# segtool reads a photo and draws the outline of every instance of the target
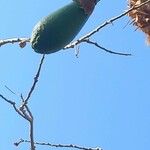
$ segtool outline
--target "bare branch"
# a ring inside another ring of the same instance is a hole
[[[34,118],[31,111],[30,110],[27,104],[24,99],[23,95],[21,93],[22,106],[21,104],[20,108],[24,113],[27,118],[30,118],[28,119],[29,123],[29,128],[30,126],[29,131],[30,142],[31,141],[30,143],[31,145],[31,150],[35,150],[34,137]]]
[[[47,146],[59,148],[72,148],[82,150],[103,150],[103,149],[98,147],[96,148],[88,148],[84,147],[71,144],[55,144],[40,142],[35,142],[34,144],[43,146]],[[14,143],[15,146],[19,146],[21,143],[30,143],[30,141],[21,139],[19,142]]]
[[[34,137],[34,119],[32,113],[29,108],[27,104],[28,104],[28,100],[29,100],[33,92],[34,91],[39,78],[41,70],[45,57],[45,55],[43,55],[40,61],[40,63],[36,74],[34,78],[34,81],[29,91],[26,99],[25,100],[23,96],[22,95],[21,93],[22,106],[21,104],[20,109],[21,111],[22,109],[22,111],[26,117],[27,118],[28,118],[29,123],[30,127],[29,132],[30,139],[31,143],[30,141],[31,146],[31,150],[35,150]]]
[[[0,94],[0,96],[3,100],[12,105],[15,111],[22,117],[27,120],[27,119],[19,109],[17,109],[16,104],[16,103],[12,101],[7,99],[7,98]]]
[[[27,105],[25,105],[26,109],[27,110],[29,114],[31,119],[30,118],[29,124],[30,122],[30,129],[29,133],[30,139],[31,143],[30,141],[31,145],[31,150],[35,150],[34,136],[34,119],[32,113]]]
[[[113,54],[121,55],[126,56],[131,56],[131,54],[125,53],[115,52],[111,50],[105,48],[99,45],[99,44],[88,39],[86,39],[82,42],[85,42],[89,44],[92,44],[101,49],[105,51],[106,52]]]
[[[32,113],[29,108],[27,104],[28,104],[28,100],[29,100],[33,92],[34,91],[39,78],[41,70],[45,57],[45,55],[43,55],[40,61],[40,63],[36,74],[34,78],[34,81],[30,89],[26,99],[25,100],[23,96],[21,93],[22,106],[21,104],[20,109],[23,113],[26,118],[28,118],[29,124],[30,125],[29,134],[30,139],[31,143],[30,141],[31,146],[31,150],[35,150],[34,137],[34,119]]]
[[[29,108],[28,105],[25,105],[25,107],[31,119],[29,120],[32,121],[33,121],[33,117],[32,113]]]
[[[26,99],[25,100],[25,104],[27,104],[29,99],[30,99],[31,96],[35,88],[39,78],[42,66],[42,65],[44,61],[45,55],[43,55],[40,62],[37,73],[36,74],[34,78],[34,81],[30,90],[28,94]]]
[[[30,135],[31,150],[35,150],[34,141],[34,139],[33,128],[34,130],[33,125],[33,116],[29,108],[26,104],[25,105],[23,101],[23,107],[20,107],[20,109],[17,108],[15,102],[12,101],[7,99],[7,98],[0,94],[0,96],[3,100],[12,105],[15,111],[22,117],[26,120],[29,121],[30,125],[30,132],[28,133],[30,133],[29,137]]]
[[[21,44],[19,44],[22,49],[24,47],[26,42],[30,42],[30,38],[10,38],[12,39],[8,39],[0,40],[0,47],[7,44],[12,44],[20,42],[19,43]]]
[[[12,93],[12,94],[17,95],[16,93],[7,86],[5,84],[5,88]]]
[[[21,93],[21,98],[22,102],[20,108],[19,106],[19,110],[16,106],[15,102],[14,102],[10,100],[9,100],[2,95],[0,93],[0,97],[8,103],[11,104],[17,113],[29,122],[30,129],[29,130],[29,135],[30,139],[31,143],[30,141],[31,146],[31,150],[35,150],[34,137],[34,119],[32,113],[29,108],[27,104],[28,104],[28,101],[32,94],[35,88],[39,78],[43,62],[44,62],[45,55],[43,55],[40,62],[37,73],[36,74],[34,78],[34,81],[28,94],[26,99],[24,99],[24,98]],[[11,89],[6,86],[5,86],[6,88],[14,94],[15,94]]]
[[[35,150],[34,136],[33,130],[34,131],[33,121],[34,120],[30,121],[30,133],[29,131],[30,135],[29,134],[30,138],[31,142],[30,141],[31,145],[31,150]]]

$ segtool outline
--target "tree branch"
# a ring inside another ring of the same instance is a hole
[[[7,44],[12,44],[20,42],[19,43],[20,47],[23,48],[25,46],[27,42],[30,42],[30,38],[10,38],[12,39],[8,39],[0,40],[0,47]]]
[[[31,87],[31,89],[30,89],[26,99],[25,99],[24,103],[27,104],[29,99],[30,99],[31,96],[35,88],[39,78],[42,66],[43,63],[45,58],[45,55],[43,55],[40,62],[37,72],[34,78],[34,81]]]
[[[40,142],[35,142],[34,144],[43,146],[47,146],[59,148],[72,148],[82,150],[103,150],[103,149],[98,147],[96,148],[89,148],[76,145],[70,144],[55,144]],[[30,141],[26,140],[20,139],[20,141],[13,144],[16,146],[18,146],[22,143],[30,143]]]
[[[114,52],[114,51],[107,49],[101,46],[97,43],[90,40],[90,39],[86,39],[82,42],[86,42],[86,43],[94,45],[99,48],[105,51],[106,52],[113,54],[121,55],[126,56],[131,56],[131,54],[127,53]]]
[[[30,110],[26,104],[25,103],[24,108],[22,107],[18,109],[16,106],[15,102],[14,102],[10,100],[9,100],[1,94],[0,95],[0,96],[3,100],[12,105],[15,111],[22,117],[29,122],[30,128],[30,132],[28,133],[30,133],[29,137],[30,135],[31,150],[35,150],[34,141],[34,137],[33,130],[34,132],[33,128],[34,130],[33,125],[33,118],[32,114]]]
[[[29,137],[30,135],[30,139],[31,143],[30,141],[31,145],[31,150],[35,150],[34,137],[34,130],[33,117],[31,118],[30,123],[30,130],[29,135],[30,133]],[[29,108],[27,109],[29,110]],[[31,115],[32,116],[32,112]],[[29,112],[30,112],[31,111],[29,111]]]
[[[31,146],[31,150],[35,150],[34,137],[34,118],[31,111],[30,110],[27,104],[28,104],[28,100],[29,100],[33,92],[34,91],[39,78],[43,62],[44,62],[45,55],[43,55],[40,62],[37,73],[36,74],[34,78],[34,81],[31,87],[31,89],[30,89],[26,99],[24,99],[24,98],[21,93],[21,98],[22,102],[20,108],[19,106],[19,110],[16,106],[16,103],[8,99],[1,94],[0,95],[1,98],[8,103],[12,105],[15,111],[22,117],[29,122],[29,127],[30,125],[29,132],[30,141]],[[12,90],[8,88],[11,92],[12,92]]]
[[[16,103],[10,100],[9,100],[1,94],[0,95],[0,96],[3,100],[12,105],[15,111],[22,117],[27,120],[27,119],[20,110],[16,107]]]

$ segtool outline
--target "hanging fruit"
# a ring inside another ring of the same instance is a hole
[[[134,25],[139,29],[141,30],[146,34],[147,38],[147,42],[150,43],[150,3],[148,3],[144,5],[143,6],[133,10],[134,11],[129,12],[128,16],[129,15],[132,19],[133,21],[133,25]],[[131,8],[135,6],[140,5],[142,3],[148,1],[146,0],[128,0],[129,4],[130,9]]]
[[[95,5],[101,0],[72,0],[74,1],[70,3],[44,18],[36,24],[32,32],[31,39],[31,45],[35,52],[43,54],[48,54],[56,52],[60,50],[72,41],[79,32],[88,19],[95,7]]]

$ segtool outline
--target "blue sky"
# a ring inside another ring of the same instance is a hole
[[[124,28],[130,18],[125,17],[106,27],[91,38],[103,46],[119,52],[127,52],[132,53],[131,57],[118,56],[110,54],[90,45],[84,44],[80,45],[80,51],[79,58],[75,57],[74,49],[62,50],[54,54],[50,54],[46,58],[38,84],[29,105],[33,112],[35,119],[35,140],[42,141],[54,143],[70,144],[74,144],[92,147],[101,147],[105,150],[133,150],[150,149],[149,141],[150,139],[149,129],[150,125],[150,73],[149,69],[150,61],[150,52],[149,47],[145,43],[145,35],[139,31],[134,32],[134,28],[131,24]],[[41,56],[33,51],[29,43],[24,49],[20,49],[17,44],[12,45],[6,45],[0,48],[0,66],[1,70],[0,79],[0,93],[13,100],[19,105],[20,100],[18,96],[14,95],[4,87],[6,85],[18,94],[26,94],[30,88]],[[0,39],[16,37],[29,37],[34,26],[41,18],[45,16],[64,5],[70,2],[70,0],[60,0],[54,1],[42,0],[22,1],[16,0],[12,1],[8,0],[0,0],[1,19],[0,30]],[[5,102],[1,99],[0,104],[0,128],[1,132],[0,137],[0,149],[17,149],[13,145],[19,138],[28,139],[28,123],[15,113],[13,109]],[[103,0],[98,5],[88,21],[76,38],[77,38],[87,33],[106,20],[123,12],[127,9],[127,2],[122,0],[111,1]],[[28,144],[24,144],[19,147],[20,150],[24,150],[28,148]],[[37,147],[39,150],[48,149],[48,147]]]

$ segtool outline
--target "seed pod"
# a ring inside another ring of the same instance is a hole
[[[81,29],[88,19],[94,9],[95,6],[99,0],[72,0],[74,1],[70,3],[54,12],[43,19],[37,23],[32,32],[31,39],[31,45],[35,52],[43,54],[48,54],[56,52],[60,50],[72,41]]]

